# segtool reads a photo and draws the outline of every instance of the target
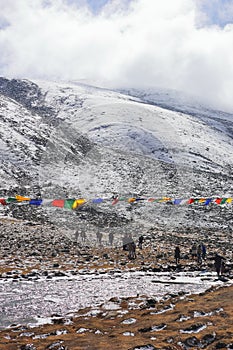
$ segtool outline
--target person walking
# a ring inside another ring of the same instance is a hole
[[[142,246],[144,238],[142,235],[140,237],[139,235],[138,244],[139,249],[142,249]]]
[[[218,278],[219,278],[223,271],[223,267],[225,258],[221,256],[216,252],[215,254],[214,261],[215,268]]]
[[[197,261],[200,265],[202,262],[202,248],[200,243],[197,248]]]
[[[179,264],[180,260],[180,249],[178,245],[175,249],[175,254],[174,255],[176,262],[177,266]]]
[[[110,231],[109,234],[109,244],[111,247],[113,243],[113,239],[114,237],[112,231]]]
[[[206,251],[206,247],[202,242],[201,246],[202,250],[202,257],[204,261],[206,259],[207,249]]]
[[[197,256],[197,247],[195,243],[192,245],[190,252],[191,252],[191,255],[193,261]]]

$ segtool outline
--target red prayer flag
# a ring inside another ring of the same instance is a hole
[[[216,204],[221,204],[222,198],[217,198],[215,201]]]
[[[4,198],[0,198],[0,203],[3,205],[7,205],[6,200]]]
[[[190,198],[187,203],[190,204],[194,203],[194,199],[192,198]]]
[[[56,199],[52,201],[52,206],[59,207],[63,208],[64,206],[65,200],[60,199]]]

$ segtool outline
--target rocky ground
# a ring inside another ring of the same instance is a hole
[[[80,310],[71,314],[61,315],[52,315],[52,323],[31,328],[27,325],[13,325],[0,331],[0,349],[40,350],[45,349],[65,350],[72,349],[146,349],[233,349],[233,319],[232,296],[233,289],[230,285],[232,280],[232,255],[230,241],[231,237],[224,232],[193,231],[165,233],[156,228],[152,228],[144,233],[145,240],[142,251],[137,248],[137,259],[129,260],[127,252],[123,251],[121,246],[122,236],[115,236],[112,248],[107,243],[109,237],[105,233],[101,244],[97,243],[95,235],[87,233],[87,239],[83,242],[74,240],[74,232],[67,232],[54,226],[16,220],[1,219],[0,248],[0,280],[2,284],[11,281],[35,281],[43,277],[51,279],[57,276],[69,276],[90,271],[98,273],[104,273],[118,270],[123,273],[131,271],[158,272],[186,271],[191,273],[197,271],[214,271],[213,262],[213,256],[216,250],[226,257],[226,270],[222,279],[222,288],[216,287],[198,295],[193,295],[181,293],[167,294],[159,301],[147,295],[140,295],[129,297],[113,298],[101,305]],[[193,241],[206,243],[207,249],[207,259],[200,264],[191,259],[189,251]],[[174,250],[176,245],[180,246],[182,255],[181,264],[177,266],[174,260]]]

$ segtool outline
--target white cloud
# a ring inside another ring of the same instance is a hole
[[[107,81],[116,87],[147,87],[158,86],[186,91],[221,109],[233,111],[233,24],[229,24],[223,28],[216,26],[200,26],[201,13],[195,0],[134,0],[126,7],[126,1],[115,0],[106,5],[98,15],[93,15],[87,6],[78,7],[74,1],[66,0],[0,0],[0,53],[0,75],[18,77],[72,80],[84,79]]]

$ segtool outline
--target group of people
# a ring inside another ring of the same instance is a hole
[[[201,261],[206,259],[206,255],[207,251],[206,252],[206,247],[203,243],[196,245],[198,244],[194,243],[191,248],[190,251],[191,256],[194,261],[196,259],[199,264],[200,264],[203,262]],[[174,254],[174,257],[177,265],[178,264],[180,263],[181,254],[179,246],[176,246]]]
[[[128,251],[128,258],[131,259],[136,259],[136,244],[133,239],[131,234],[125,234],[123,237],[123,250]],[[141,234],[138,239],[138,245],[139,249],[142,249],[143,242],[144,240],[144,238]]]
[[[200,265],[204,259],[205,261],[207,252],[206,247],[203,243],[199,244],[194,243],[191,248],[190,251],[191,257],[193,261],[195,258]],[[222,275],[225,270],[225,258],[216,252],[213,259],[216,272],[219,278],[221,274]],[[177,265],[180,263],[181,255],[180,249],[179,246],[175,246],[174,257]]]
[[[128,251],[128,258],[131,260],[136,258],[136,248],[138,244],[138,249],[142,249],[144,240],[143,234],[139,236],[137,245],[136,244],[130,233],[123,235],[122,243],[122,247],[124,251]],[[202,260],[206,260],[207,251],[206,247],[204,243],[196,244],[198,243],[193,243],[190,249],[190,255],[192,260],[196,260],[198,264],[202,264]],[[214,257],[214,264],[216,272],[218,277],[224,272],[225,266],[224,262],[225,258],[216,253]],[[181,255],[180,246],[175,246],[174,256],[176,264],[180,265]],[[76,242],[80,238],[83,243],[86,239],[86,233],[82,230],[78,230],[75,232],[75,236]],[[97,230],[96,235],[97,242],[101,245],[102,243],[102,233]],[[110,231],[108,237],[110,247],[113,245],[114,235],[112,231]]]

